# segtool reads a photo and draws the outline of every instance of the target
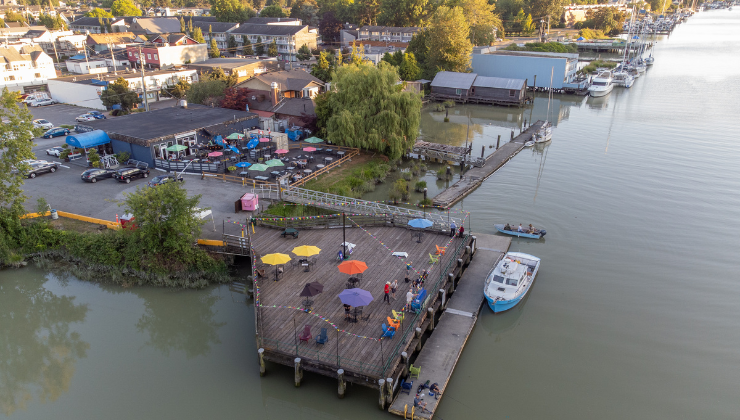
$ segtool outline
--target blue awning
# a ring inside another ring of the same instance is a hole
[[[94,130],[89,132],[66,136],[66,143],[77,148],[88,148],[109,143],[110,139],[105,131],[99,130]]]

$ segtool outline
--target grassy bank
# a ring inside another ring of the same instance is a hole
[[[599,68],[605,68],[612,69],[616,67],[617,63],[615,62],[608,61],[594,60],[580,70],[580,72],[586,74],[594,72]]]
[[[375,158],[371,155],[363,153],[354,158],[351,164],[345,164],[329,173],[306,183],[304,187],[308,189],[356,198],[360,198],[363,194],[374,190],[376,184],[382,182],[386,179],[388,172],[392,170],[392,165],[380,158]]]

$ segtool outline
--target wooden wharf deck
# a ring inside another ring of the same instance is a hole
[[[413,379],[412,390],[408,395],[399,393],[389,408],[390,413],[414,419],[431,419],[443,397],[457,362],[477,320],[480,309],[484,301],[483,290],[484,282],[487,275],[509,248],[512,239],[502,236],[474,234],[475,239],[472,260],[463,275],[455,292],[451,296],[433,332],[412,364],[421,369],[419,377]],[[424,384],[427,380],[431,383],[437,383],[442,393],[439,400],[429,396],[427,389],[423,396],[427,411],[420,412],[416,411],[412,412],[414,397],[419,384]]]
[[[452,206],[458,201],[478,187],[489,177],[524,148],[524,143],[532,138],[533,134],[542,127],[543,121],[537,121],[509,142],[504,144],[486,158],[486,162],[485,166],[472,168],[465,173],[461,179],[440,193],[432,199],[433,205],[448,208]]]
[[[415,336],[415,329],[429,324],[428,312],[407,313],[394,337],[378,341],[382,334],[381,324],[388,324],[387,317],[392,315],[391,310],[402,311],[410,284],[404,282],[408,264],[412,266],[411,276],[428,269],[430,273],[424,285],[429,293],[423,308],[440,307],[440,288],[446,288],[458,278],[463,269],[463,262],[468,261],[472,239],[469,234],[462,238],[450,238],[446,231],[427,231],[418,243],[418,230],[391,226],[384,218],[368,216],[360,223],[363,228],[349,228],[354,216],[348,216],[345,240],[357,245],[349,260],[365,261],[369,268],[363,273],[358,287],[371,292],[374,300],[364,308],[358,322],[346,321],[343,306],[337,295],[347,287],[348,275],[339,273],[337,255],[343,241],[343,228],[328,224],[299,231],[299,238],[282,238],[280,230],[259,225],[250,238],[254,251],[260,256],[277,252],[290,255],[294,260],[299,259],[290,251],[298,245],[315,245],[323,250],[307,273],[302,265],[286,264],[281,279],[275,282],[275,267],[264,266],[266,278],[258,278],[256,283],[257,342],[264,360],[293,367],[295,358],[301,358],[300,369],[336,378],[338,369],[343,369],[345,381],[377,388],[385,377],[398,377],[402,372],[401,353],[416,345],[420,338]],[[316,280],[325,286],[322,293],[312,298],[311,312],[304,310],[303,299],[299,295],[305,284]],[[383,302],[384,282],[398,279],[399,287],[390,304]],[[437,246],[447,245],[447,253],[431,266],[429,254],[434,254]],[[309,324],[314,338],[304,343],[297,338]],[[315,339],[322,327],[327,329],[329,341],[318,345]],[[392,251],[408,252],[408,258],[402,259],[392,255]]]

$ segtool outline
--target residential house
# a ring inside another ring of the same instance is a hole
[[[56,41],[59,37],[73,35],[73,31],[52,31],[45,29],[33,29],[28,31],[20,41],[29,41],[29,43],[38,44],[46,54],[55,57],[57,56]]]
[[[577,74],[579,53],[555,53],[520,51],[511,51],[499,50],[486,54],[472,54],[471,65],[473,72],[483,76],[533,80],[533,85],[543,88],[549,88],[552,79],[552,89],[573,88]]]
[[[123,71],[130,67],[130,63],[125,49],[120,49],[94,55],[87,57],[82,57],[76,56],[69,59],[65,62],[68,71],[72,73],[83,74],[102,74],[117,71]]]
[[[128,45],[146,42],[146,40],[130,32],[113,32],[115,33],[95,34],[88,34],[86,40],[86,44],[94,50],[99,52],[106,51],[110,48],[116,49],[120,48],[124,48]]]
[[[190,64],[186,67],[197,70],[201,74],[206,74],[211,72],[217,68],[221,68],[227,76],[236,72],[239,83],[252,77],[263,73],[275,71],[280,69],[280,65],[276,59],[272,58],[267,59],[245,58],[235,58],[230,57],[226,58],[212,58],[198,63]]]
[[[0,85],[6,86],[11,85],[19,86],[43,83],[46,79],[52,79],[57,77],[52,58],[48,55],[44,53],[40,46],[22,46],[19,51],[14,48],[0,48]]]
[[[110,23],[113,32],[126,32],[127,30],[126,24],[123,18],[108,18],[86,17],[81,17],[69,23],[69,29],[76,32],[84,34],[91,33],[106,33],[106,23]],[[101,26],[100,22],[102,19],[103,25]]]
[[[278,48],[278,59],[286,61],[296,61],[296,55],[298,50],[303,44],[314,50],[317,46],[317,32],[311,31],[307,25],[280,25],[258,24],[244,24],[230,32],[235,36],[238,46],[241,48],[244,36],[253,44],[260,38],[267,52],[267,48],[274,40]]]
[[[345,23],[340,31],[340,39],[339,39],[341,47],[350,47],[353,43],[353,42],[357,40],[359,36],[359,30],[356,24]]]
[[[84,52],[86,47],[87,35],[68,35],[66,36],[62,36],[57,38],[56,47],[59,55],[73,56],[80,52]]]
[[[527,79],[515,79],[495,77],[489,77],[477,75],[471,89],[470,102],[483,103],[488,103],[502,105],[522,105],[526,99]]]
[[[137,35],[146,35],[146,36],[181,32],[181,26],[178,18],[172,17],[156,17],[154,18],[134,18],[129,27],[129,31]]]
[[[151,40],[151,43],[159,45],[165,45],[167,44],[172,46],[189,45],[195,45],[199,43],[187,35],[180,33],[174,33],[172,34],[165,34],[157,36]]]
[[[418,27],[397,27],[375,26],[363,26],[358,31],[357,41],[363,41],[367,40],[374,41],[403,42],[408,43],[414,35],[422,29]]]
[[[246,21],[245,24],[259,24],[276,25],[299,26],[303,25],[301,19],[293,18],[284,18],[262,17],[253,17]]]
[[[24,26],[10,27],[9,25],[14,22],[7,22],[8,27],[4,28],[0,28],[0,39],[6,43],[10,42],[14,42],[26,37],[26,35],[30,30],[39,31],[44,31],[48,29],[43,26]]]
[[[431,97],[434,99],[452,99],[457,101],[466,102],[471,93],[471,89],[477,76],[475,73],[462,73],[456,72],[442,71],[437,73],[431,84]]]
[[[408,43],[402,42],[372,41],[355,41],[354,45],[363,48],[365,58],[377,65],[382,60],[383,56],[387,53],[393,54],[398,51],[404,54],[408,46]]]
[[[175,45],[148,43],[141,46],[126,46],[129,62],[139,64],[139,51],[144,57],[144,63],[147,68],[158,68],[202,62],[208,58],[208,53],[206,44],[197,44]]]

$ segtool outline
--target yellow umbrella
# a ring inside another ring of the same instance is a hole
[[[299,246],[294,248],[292,251],[294,254],[298,256],[309,257],[320,253],[321,249],[315,246],[303,245],[304,246]]]
[[[278,278],[278,269],[277,265],[284,264],[291,260],[290,256],[285,254],[277,253],[268,254],[260,258],[263,263],[276,266],[276,282]]]

